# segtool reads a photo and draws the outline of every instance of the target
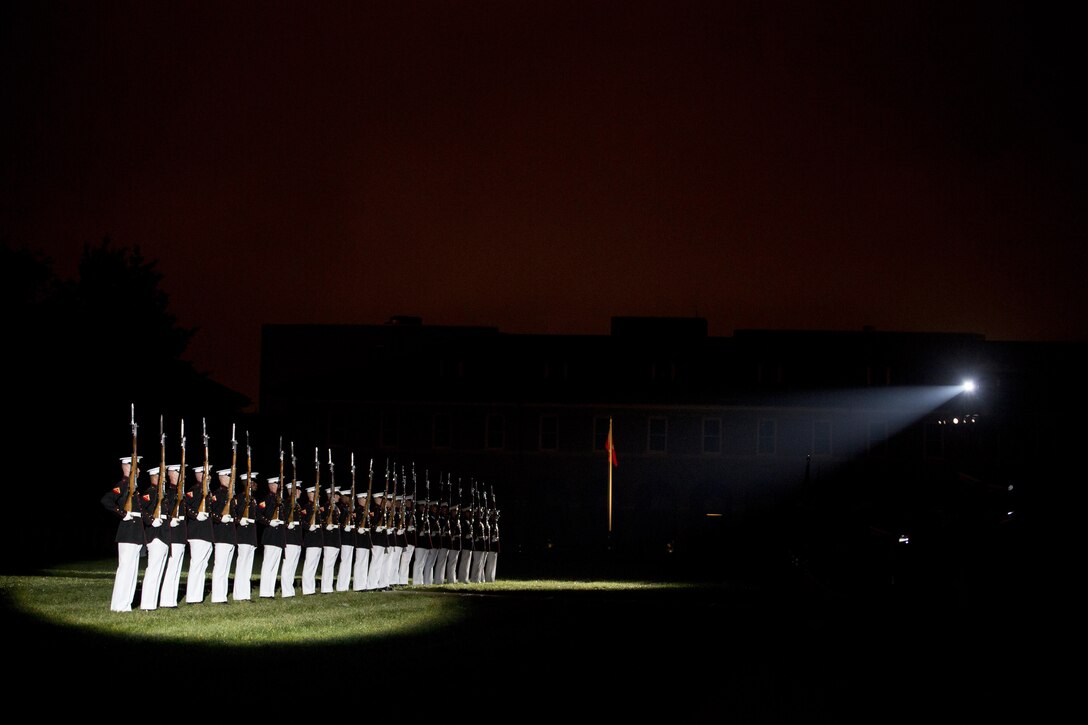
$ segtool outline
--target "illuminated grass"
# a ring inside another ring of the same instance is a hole
[[[687,588],[691,585],[612,581],[502,580],[493,583],[422,586],[387,592],[348,592],[269,599],[257,599],[255,581],[252,601],[246,602],[187,604],[182,602],[178,608],[116,613],[109,611],[115,561],[106,560],[59,565],[33,576],[0,576],[0,591],[12,607],[43,622],[128,639],[209,645],[251,646],[332,643],[347,643],[454,627],[468,615],[474,595],[484,594],[501,595],[573,592],[633,592]],[[185,577],[180,588],[184,597]]]

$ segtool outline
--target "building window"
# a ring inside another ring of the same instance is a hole
[[[702,447],[703,453],[707,453],[716,454],[721,452],[721,418],[703,418],[703,440]]]
[[[387,411],[382,414],[381,421],[381,445],[384,447],[394,447],[398,445],[398,415],[394,412]]]
[[[664,453],[667,448],[667,418],[663,417],[650,417],[648,423],[648,438],[647,449],[651,452],[655,452]]]
[[[451,447],[452,437],[450,415],[443,413],[436,413],[433,417],[433,448],[447,448]]]
[[[757,453],[760,455],[773,455],[776,450],[776,422],[773,420],[763,420],[758,422]]]
[[[832,430],[831,421],[826,419],[816,419],[814,422],[812,451],[814,455],[830,455],[832,451]]]
[[[540,450],[556,450],[558,447],[558,432],[557,417],[553,415],[542,415],[540,419],[540,425],[539,446]]]
[[[593,451],[601,451],[605,450],[609,428],[609,418],[605,417],[595,417],[594,422]]]
[[[943,426],[937,423],[927,423],[924,428],[924,446],[925,456],[929,458],[943,458]]]
[[[505,447],[505,439],[504,416],[496,414],[487,415],[486,426],[486,448],[491,449],[501,449]]]

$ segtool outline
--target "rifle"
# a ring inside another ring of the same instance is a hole
[[[371,525],[371,517],[370,510],[373,480],[373,458],[371,458],[369,463],[368,484],[368,488],[365,506],[364,523],[364,531],[368,533]]]
[[[279,521],[279,514],[284,501],[284,492],[286,482],[284,478],[284,452],[282,446],[282,434],[279,440],[279,490],[276,499],[273,514],[271,520]]]
[[[294,519],[298,493],[297,468],[297,462],[294,450],[294,444],[292,440],[291,445],[292,479],[292,493],[291,504],[287,520],[288,529],[295,523]],[[283,487],[281,484],[281,492]]]
[[[197,509],[198,513],[206,513],[206,501],[209,491],[210,466],[209,457],[209,447],[208,443],[209,439],[206,428],[206,419],[202,417],[203,433],[204,457],[201,498]]]
[[[329,453],[330,481],[330,493],[328,499],[328,510],[325,521],[325,526],[329,527],[333,526],[334,510],[336,505],[334,502],[333,497],[337,492],[335,481],[334,465],[333,461],[331,447]]]
[[[389,461],[387,457],[387,462],[383,495],[382,508],[378,513],[379,517],[377,531],[382,532],[386,530],[387,515],[386,512],[386,505],[388,497],[389,471]]]
[[[350,498],[347,508],[348,512],[348,518],[344,530],[349,532],[354,528],[355,516],[356,494],[356,468],[354,462],[354,453],[351,451],[351,468],[352,480]]]
[[[235,432],[235,425],[232,423],[232,459],[228,484],[228,490],[227,495],[220,512],[220,518],[230,515],[230,506],[235,494],[236,475],[237,463],[237,444]]]
[[[134,416],[134,402],[131,406],[132,456],[130,460],[130,468],[127,491],[124,503],[122,507],[126,514],[132,513],[132,502],[136,492],[136,485],[138,473],[137,434],[137,426]]]
[[[406,524],[406,528],[411,531],[415,531],[417,527],[417,509],[418,503],[417,499],[418,489],[418,483],[415,468],[413,461],[412,470],[413,489],[412,498],[413,503],[410,516],[407,517]],[[428,481],[427,497],[429,500],[429,483]],[[406,496],[405,505],[407,506],[408,500]],[[425,470],[425,481],[427,477],[427,473]]]
[[[491,539],[495,544],[495,552],[499,553],[500,549],[499,540],[499,517],[500,513],[497,507],[497,503],[492,485],[491,489],[492,513],[493,522]]]
[[[166,437],[163,426],[164,424],[163,417],[160,413],[160,458],[159,477],[157,489],[157,498],[152,517],[152,521],[159,521],[161,514],[162,503],[165,493],[165,481],[167,477],[166,462]]]
[[[317,520],[316,516],[320,497],[320,465],[318,448],[315,446],[315,494],[314,499],[311,503],[311,509],[308,524],[312,527],[317,525]]]
[[[458,483],[458,498],[457,513],[454,515],[452,511],[452,480],[450,493],[451,505],[451,514],[453,521],[456,521],[457,529],[458,549],[462,548],[463,544],[462,540],[463,532],[461,522],[462,513],[461,509],[462,505],[462,491],[461,480],[459,476]],[[452,522],[451,524],[451,540],[453,537]]]
[[[252,500],[252,486],[253,480],[251,450],[248,429],[246,433],[247,439],[247,474],[245,490],[246,494],[244,507],[241,513],[241,519],[249,519],[249,511]]]
[[[179,518],[181,501],[183,497],[186,471],[186,439],[184,425],[184,419],[181,419],[181,426],[180,440],[181,446],[181,454],[179,476],[179,480],[176,488],[175,499],[171,512],[171,518],[175,519]]]

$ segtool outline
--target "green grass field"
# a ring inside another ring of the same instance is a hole
[[[115,560],[60,565],[24,576],[0,576],[0,608],[9,692],[62,688],[69,701],[80,687],[116,687],[117,678],[161,686],[166,676],[185,675],[186,687],[213,688],[218,676],[231,683],[285,684],[284,694],[296,694],[302,681],[324,693],[341,682],[354,689],[380,682],[410,706],[411,682],[435,682],[435,692],[459,692],[477,709],[501,701],[521,711],[569,713],[576,698],[636,718],[655,708],[745,722],[843,722],[857,718],[894,719],[906,702],[956,695],[946,685],[970,680],[979,691],[1005,688],[1013,651],[1008,638],[972,616],[842,602],[828,606],[797,590],[760,590],[734,584],[664,584],[633,581],[504,580],[492,584],[412,587],[386,592],[350,592],[219,604],[180,605],[176,610],[109,612]]]
[[[180,604],[178,608],[116,613],[109,610],[115,561],[103,560],[50,567],[33,576],[0,576],[0,591],[10,608],[42,624],[87,632],[118,639],[229,646],[234,647],[361,642],[411,633],[417,634],[454,629],[466,620],[474,595],[554,594],[576,592],[632,592],[679,588],[683,585],[630,582],[523,580],[488,583],[410,587],[388,592],[346,592],[287,598],[257,599],[255,576],[252,601],[221,604]],[[186,578],[183,574],[180,590],[184,593]]]

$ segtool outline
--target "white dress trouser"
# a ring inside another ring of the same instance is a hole
[[[235,544],[217,542],[214,546],[214,557],[212,578],[211,603],[224,603],[228,601],[227,597],[230,571],[235,549]]]
[[[489,582],[493,582],[496,580],[497,560],[498,553],[494,551],[491,551],[486,554],[484,562],[484,581]]]
[[[116,571],[111,603],[111,611],[118,612],[130,612],[134,597],[137,583],[141,545],[130,543],[118,543],[118,567]]]
[[[459,581],[457,574],[458,570],[459,561],[461,557],[461,549],[450,549],[447,556],[446,575],[446,579],[447,583],[453,584]]]
[[[385,566],[385,546],[371,546],[370,553],[370,567],[367,576],[367,589],[381,589],[382,574],[382,570]]]
[[[323,557],[321,581],[321,593],[331,593],[335,591],[336,563],[340,553],[340,546],[323,546]]]
[[[256,546],[251,544],[238,544],[233,591],[233,600],[251,600],[251,579]]]
[[[302,546],[297,544],[286,544],[284,551],[284,555],[280,578],[281,582],[281,596],[285,598],[295,596],[295,589],[294,585],[297,568],[301,556]]]
[[[316,573],[322,557],[322,547],[315,547],[306,547],[306,551],[301,582],[303,595],[308,595],[316,592]]]
[[[199,603],[203,601],[206,581],[206,573],[213,548],[212,542],[200,539],[189,539],[189,544],[191,556],[187,582],[186,603]]]
[[[439,585],[445,584],[446,580],[446,565],[449,551],[446,547],[437,549],[434,557],[433,574],[433,583]]]
[[[473,550],[462,549],[459,558],[457,573],[457,581],[461,583],[468,583],[471,581],[470,576],[470,569],[474,555]]]
[[[356,548],[354,555],[353,578],[352,587],[353,591],[361,591],[367,589],[368,585],[368,568],[371,550],[367,548]]]
[[[186,544],[182,542],[175,542],[170,545],[170,556],[168,560],[160,594],[159,607],[176,607],[178,603],[178,597],[181,573],[184,563]]]
[[[404,585],[408,584],[409,571],[410,565],[415,549],[415,545],[406,545],[403,549],[400,559],[399,566],[399,572],[397,578],[397,583]]]
[[[419,585],[424,583],[424,579],[423,568],[426,561],[431,550],[417,547],[415,550],[415,554],[412,565],[412,571],[411,578],[413,585]]]
[[[350,587],[350,582],[353,570],[353,564],[355,548],[353,544],[343,545],[342,543],[340,551],[340,561],[338,569],[336,585],[336,591],[348,591]]]
[[[270,598],[275,596],[276,581],[283,553],[283,547],[265,544],[263,548],[263,558],[260,579],[259,596],[263,598]]]
[[[396,584],[396,578],[401,554],[403,547],[394,546],[387,548],[383,573],[382,586],[387,587]]]
[[[471,582],[476,583],[483,583],[483,569],[484,559],[486,554],[482,551],[476,552],[474,550],[471,572]]]
[[[152,539],[147,546],[148,551],[147,564],[144,575],[140,607],[144,610],[157,610],[159,596],[166,560],[169,554],[170,548],[162,539]]]
[[[371,557],[367,582],[367,589],[373,590],[381,587],[381,574],[384,568],[386,547],[383,546],[373,545],[371,551]]]

